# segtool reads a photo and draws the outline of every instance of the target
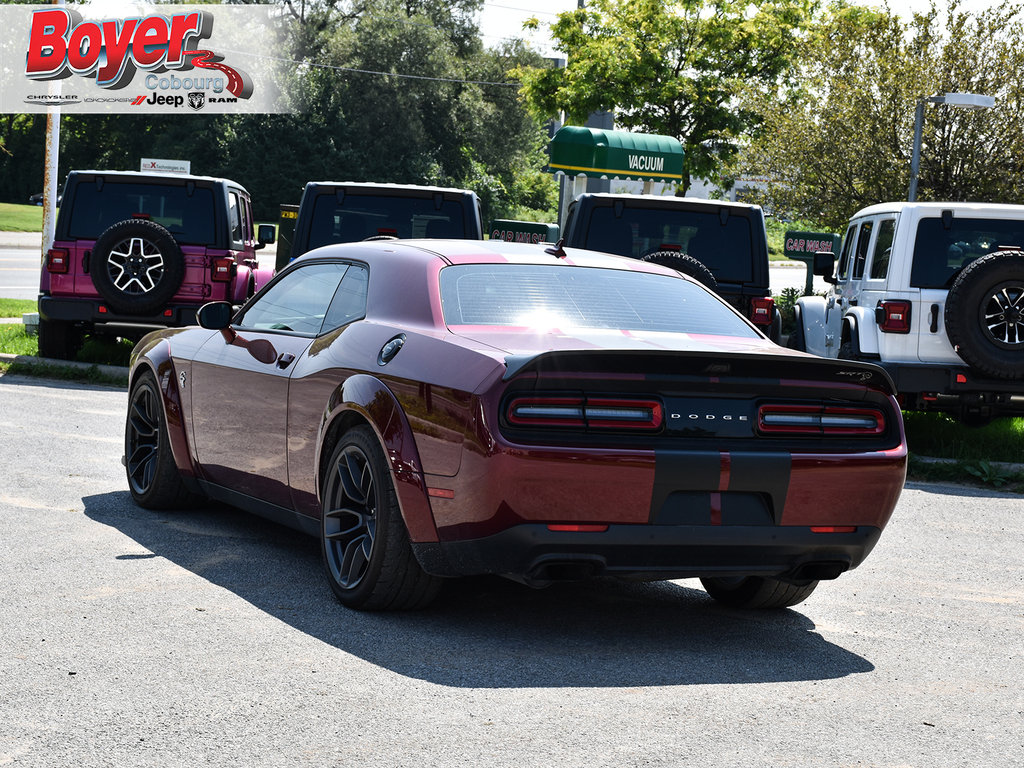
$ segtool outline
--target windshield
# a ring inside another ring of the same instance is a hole
[[[153,221],[167,228],[179,243],[211,246],[215,245],[215,213],[213,193],[209,187],[191,186],[191,196],[186,185],[164,185],[157,183],[123,183],[106,178],[100,188],[92,182],[84,182],[77,185],[73,201],[68,235],[73,239],[95,240],[111,225],[131,218],[136,214],[145,214]]]
[[[431,197],[427,198],[367,195],[346,193],[340,203],[335,194],[320,194],[315,202],[310,230],[309,245],[310,249],[329,244],[360,241],[374,236],[391,236],[399,238],[446,238],[463,239],[467,238],[463,207],[459,202]]]
[[[756,338],[758,334],[721,301],[698,285],[679,278],[658,274],[595,268],[516,264],[475,264],[450,266],[440,272],[440,287],[444,318],[448,327],[468,325],[537,328],[584,328],[708,334]]]
[[[665,208],[639,208],[609,205],[592,208],[587,229],[585,248],[639,259],[656,251],[681,251],[695,258],[709,268],[719,282],[749,282],[753,280],[754,247],[749,216],[729,215],[723,223],[718,211],[707,212]]]

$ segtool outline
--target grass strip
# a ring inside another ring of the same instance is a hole
[[[26,205],[7,203],[0,203],[0,231],[36,232],[40,232],[42,228],[42,218],[43,210],[42,206]]]
[[[37,311],[37,302],[33,299],[18,299],[0,298],[0,318],[20,318],[23,314]]]

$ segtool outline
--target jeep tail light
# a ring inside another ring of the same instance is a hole
[[[773,320],[774,306],[774,299],[770,297],[761,297],[752,299],[750,308],[751,320],[755,325],[762,326],[770,326]]]
[[[212,280],[219,282],[230,282],[233,276],[235,264],[233,259],[225,257],[214,259],[212,271]]]
[[[880,301],[876,307],[876,321],[883,332],[892,333],[908,334],[910,330],[911,301],[902,300],[886,300]]]
[[[885,430],[886,423],[884,414],[876,408],[863,407],[769,404],[758,407],[758,430],[761,434],[778,435],[839,435],[870,436],[882,434]]]
[[[523,427],[586,427],[602,429],[633,429],[654,430],[660,428],[663,418],[661,403],[651,400],[607,398],[526,396],[515,398],[510,402],[506,413],[509,423]]]
[[[69,263],[70,259],[68,250],[63,248],[55,248],[47,250],[46,265],[47,271],[52,274],[66,274],[69,269]]]

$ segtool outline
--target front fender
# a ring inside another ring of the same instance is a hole
[[[345,430],[361,422],[369,423],[379,439],[390,469],[402,515],[412,542],[438,542],[438,536],[428,498],[420,460],[412,430],[396,398],[382,381],[366,374],[358,374],[349,378],[334,392],[326,410],[318,441],[316,460],[317,473],[316,484],[318,496],[322,487],[322,471],[325,449],[333,450],[337,438]]]
[[[870,355],[877,356],[879,352],[877,325],[874,315],[874,310],[867,307],[856,306],[848,308],[844,319],[843,338],[849,334],[849,338],[856,341],[854,348],[862,355]]]
[[[819,296],[806,296],[798,298],[799,315],[802,325],[806,352],[823,357],[828,356],[825,344],[826,326],[826,300]]]
[[[148,370],[154,375],[161,394],[168,439],[174,461],[186,486],[195,493],[200,489],[195,482],[196,475],[189,447],[182,402],[178,385],[178,376],[170,351],[169,340],[160,337],[152,338],[148,336],[142,339],[132,352],[132,366],[129,385],[131,389],[142,374]]]

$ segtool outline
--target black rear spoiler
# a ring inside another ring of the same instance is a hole
[[[569,374],[586,373],[626,373],[660,376],[686,377],[705,381],[722,377],[756,380],[834,382],[874,389],[889,395],[896,395],[896,388],[888,373],[881,367],[870,363],[814,357],[781,352],[776,354],[706,351],[630,350],[568,350],[526,355],[510,355],[505,358],[506,370],[502,378],[506,381],[525,373]]]

